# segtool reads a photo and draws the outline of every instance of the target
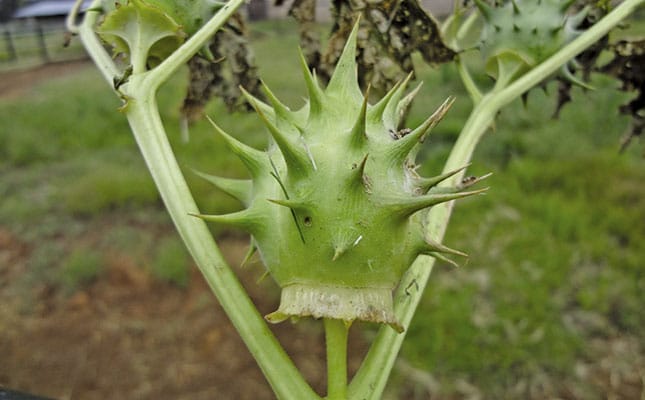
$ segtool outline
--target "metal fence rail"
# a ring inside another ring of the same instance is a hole
[[[16,20],[8,23],[0,24],[1,43],[0,48],[0,67],[6,68],[12,66],[30,66],[47,63],[81,59],[87,56],[79,41],[72,40],[66,47],[67,35],[63,21],[59,19],[42,21],[31,19],[29,20]]]

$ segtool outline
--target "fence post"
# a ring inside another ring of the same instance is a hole
[[[17,58],[17,54],[13,41],[11,33],[7,28],[5,28],[3,34],[6,48],[8,55],[9,53],[8,61],[15,61]]]
[[[41,25],[37,20],[36,22],[36,30],[39,47],[41,55],[42,58],[45,63],[49,63],[50,59],[47,49],[44,33]]]

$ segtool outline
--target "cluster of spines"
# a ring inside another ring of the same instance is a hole
[[[495,24],[495,22],[505,22],[512,21],[512,31],[518,33],[525,29],[529,29],[531,34],[537,35],[542,27],[536,26],[523,26],[517,23],[517,17],[531,14],[535,17],[540,10],[523,10],[518,1],[522,3],[528,0],[512,0],[507,3],[497,7],[494,7],[488,4],[483,0],[474,0],[475,4],[486,21],[493,24],[493,29],[497,32],[501,32],[504,28],[499,24]],[[572,16],[567,16],[566,12],[576,0],[566,0],[561,2],[554,0],[529,0],[534,2],[535,7],[551,7],[548,11],[560,16],[560,18],[549,22],[554,25],[550,27],[546,27],[551,35],[556,35],[563,31],[569,27],[576,27],[582,22],[586,14],[586,11]],[[513,13],[508,13],[509,6]]]
[[[587,12],[586,8],[576,14],[568,15],[567,11],[576,0],[511,0],[499,6],[494,7],[482,0],[474,0],[487,26],[484,30],[480,48],[486,57],[496,57],[501,52],[507,51],[519,56],[530,66],[537,64],[580,34],[576,29],[586,17]],[[574,76],[566,63],[561,71],[564,78],[576,84],[587,87],[584,83]],[[528,32],[527,42],[522,42],[520,34]]]
[[[449,98],[428,118],[415,129],[397,133],[398,122],[420,86],[403,97],[410,76],[395,86],[375,105],[368,105],[369,88],[364,96],[358,87],[356,76],[355,49],[357,29],[354,29],[326,90],[321,89],[315,76],[308,68],[301,55],[301,63],[310,100],[303,111],[292,112],[263,84],[269,105],[242,91],[248,100],[252,104],[273,140],[286,167],[286,176],[280,176],[275,164],[279,161],[275,151],[262,152],[243,144],[211,122],[233,153],[239,157],[251,174],[251,180],[241,180],[209,176],[204,176],[222,190],[241,201],[248,209],[225,215],[199,215],[204,219],[242,229],[256,236],[264,227],[270,229],[269,215],[263,215],[260,209],[269,203],[289,208],[299,232],[302,228],[296,215],[306,215],[311,204],[306,200],[290,197],[284,182],[299,182],[307,179],[317,172],[316,160],[307,147],[305,128],[312,118],[339,111],[333,107],[346,107],[329,100],[330,93],[346,100],[355,116],[352,121],[338,121],[347,125],[345,145],[355,160],[348,174],[338,179],[348,179],[345,190],[354,192],[359,196],[369,197],[382,210],[381,214],[406,223],[417,212],[441,203],[481,193],[487,189],[462,191],[483,178],[471,179],[456,187],[437,187],[438,184],[460,172],[463,168],[431,178],[420,178],[413,170],[416,151],[430,130],[441,120],[455,99]],[[377,146],[369,143],[374,140],[389,142],[381,147],[380,162],[387,160],[390,164],[377,167],[382,169],[399,168],[401,175],[408,178],[411,187],[404,194],[373,194],[374,183],[366,168]],[[425,238],[419,222],[419,240],[411,247],[415,254],[426,254],[444,259],[439,253],[463,256],[466,254]],[[334,262],[360,241],[363,236],[341,235],[331,245],[330,256]],[[380,126],[382,137],[376,138],[368,134],[371,126]],[[265,185],[273,185],[270,190]]]

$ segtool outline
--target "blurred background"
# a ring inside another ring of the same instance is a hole
[[[120,103],[74,38],[66,49],[62,15],[56,2],[21,3],[2,0],[0,71],[0,386],[57,399],[272,399],[271,390],[195,268],[167,216],[119,108]],[[645,371],[645,173],[642,143],[635,142],[620,154],[620,139],[629,129],[630,120],[616,111],[635,94],[622,91],[617,80],[592,74],[593,91],[573,88],[572,99],[554,119],[558,88],[552,83],[504,109],[476,152],[469,174],[491,173],[489,194],[459,202],[444,243],[471,254],[468,262],[459,269],[438,263],[406,340],[385,397],[389,399],[645,399]],[[181,105],[187,90],[187,68],[161,89],[158,99],[168,134],[202,211],[221,214],[241,206],[193,174],[190,169],[231,177],[245,177],[245,170],[202,118],[189,126],[190,141],[181,141]],[[247,27],[260,78],[291,108],[302,107],[305,90],[297,62],[298,28],[283,9],[250,3],[259,13]],[[453,65],[430,68],[416,55],[417,81],[425,81],[407,120],[414,127],[451,94],[458,98],[453,108],[435,129],[419,158],[423,159],[422,175],[439,172],[472,106]],[[309,381],[321,392],[324,388],[324,346],[320,323],[303,320],[297,324],[284,323],[273,328]],[[220,246],[263,314],[275,310],[280,294],[256,257],[248,266],[238,268],[249,244],[246,236],[212,227]],[[221,99],[214,99],[204,109],[217,123],[249,145],[264,148],[267,138],[256,114],[229,110]],[[377,327],[360,324],[352,330],[350,369],[355,371]],[[629,34],[645,34],[643,14],[630,22]],[[322,18],[317,27],[323,33],[331,25]]]

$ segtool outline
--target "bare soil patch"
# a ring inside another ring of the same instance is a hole
[[[0,235],[1,275],[0,296],[3,306],[0,310],[0,386],[56,399],[146,399],[161,398],[186,399],[273,399],[273,393],[249,353],[198,272],[194,269],[189,286],[184,289],[154,280],[125,254],[111,254],[108,269],[102,278],[72,295],[61,295],[55,288],[41,285],[31,288],[35,301],[28,305],[13,293],[10,282],[24,271],[24,258],[30,249],[3,229]],[[305,375],[318,391],[324,389],[324,347],[320,324],[306,321],[297,325],[286,323],[272,327]],[[277,292],[270,282],[259,285],[255,282],[260,274],[258,268],[240,270],[241,278],[262,313],[274,310],[278,299]],[[246,251],[247,241],[236,237],[225,240],[220,246],[232,265],[239,265]],[[351,340],[363,351],[364,345],[359,336]],[[352,363],[352,369],[357,368],[357,360]]]
[[[22,70],[14,70],[0,73],[0,98],[13,98],[22,95],[32,87],[42,81],[51,78],[73,73],[78,70],[90,65],[90,61],[86,59],[78,60],[51,63]]]

